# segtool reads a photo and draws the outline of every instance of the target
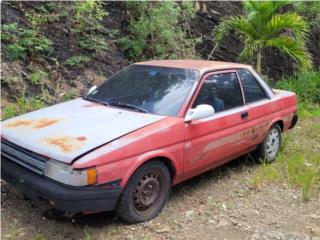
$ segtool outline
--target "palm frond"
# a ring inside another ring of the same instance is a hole
[[[275,15],[280,8],[288,4],[288,2],[286,1],[244,1],[243,3],[244,9],[245,7],[246,16],[245,18],[253,25],[257,32],[257,36],[263,34],[265,24],[271,19],[273,15]]]
[[[255,42],[247,41],[246,40],[245,45],[244,49],[241,52],[238,57],[238,60],[242,62],[245,62],[249,60],[254,58],[255,55],[258,51],[260,47],[258,46],[260,45]]]
[[[253,39],[256,32],[255,31],[248,21],[242,17],[230,16],[231,17],[224,18],[220,24],[216,27],[215,28],[213,32],[213,37],[215,41],[218,45],[220,45],[225,37],[233,30],[238,34],[244,36],[249,39]]]
[[[282,52],[282,53],[290,56],[297,60],[301,68],[304,69],[310,68],[312,64],[312,58],[310,54],[308,52],[303,41],[300,41],[289,36],[280,36],[275,38],[274,38],[267,41],[265,46],[268,47],[272,47],[276,48]]]
[[[307,37],[307,33],[309,29],[309,28],[308,24],[304,21],[302,17],[296,13],[294,13],[288,12],[290,13],[277,14],[272,17],[269,22],[265,25],[263,33],[263,38],[265,39],[269,39],[276,36],[278,34],[285,30],[287,30],[293,33],[294,37],[298,39],[304,39]]]

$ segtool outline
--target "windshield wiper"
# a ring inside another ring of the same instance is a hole
[[[104,102],[99,100],[87,97],[83,97],[84,100],[95,102],[106,106],[109,106],[109,103],[108,102]]]
[[[149,111],[145,109],[138,107],[134,105],[125,103],[117,102],[108,102],[108,105],[113,106],[127,108],[134,109],[144,113],[149,113]]]

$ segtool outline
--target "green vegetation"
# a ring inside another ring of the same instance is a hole
[[[79,43],[80,47],[86,50],[93,51],[97,51],[101,49],[106,49],[107,47],[105,40],[104,34],[100,34],[106,32],[106,30],[102,24],[103,19],[108,15],[103,9],[100,1],[90,0],[85,1],[76,3],[74,11],[75,13],[72,19],[73,25],[72,32],[73,32],[79,35]]]
[[[4,24],[2,28],[2,32],[1,39],[3,42],[8,43],[5,50],[9,59],[22,59],[29,55],[31,59],[38,53],[47,53],[51,51],[53,42],[41,34],[38,30],[32,29],[26,28],[28,29],[18,27],[17,23],[13,23],[11,24]]]
[[[274,163],[270,164],[261,165],[255,175],[252,181],[253,188],[257,188],[267,183],[278,182],[288,182],[290,185],[301,189],[303,200],[309,200],[312,195],[317,195],[320,191],[320,147],[319,143],[320,129],[319,117],[306,119],[299,123],[297,127],[283,135],[283,142],[282,149]]]
[[[297,75],[290,76],[282,79],[275,84],[276,89],[277,88],[295,92],[297,94],[299,101],[299,116],[301,117],[320,116],[320,71],[312,70],[314,71],[308,71],[302,72]]]
[[[75,56],[69,58],[69,60],[68,58],[64,64],[71,67],[79,67],[83,66],[91,61],[91,58],[83,55],[78,55],[80,56]]]
[[[294,1],[293,4],[295,8],[295,9],[298,13],[306,18],[311,26],[317,28],[315,27],[319,27],[320,23],[320,1]]]
[[[294,12],[279,13],[279,10],[288,5],[288,2],[284,1],[265,1],[261,2],[257,1],[244,1],[243,5],[245,13],[244,16],[231,16],[223,18],[222,22],[214,29],[213,36],[215,41],[218,46],[222,44],[225,37],[233,30],[244,42],[244,48],[238,57],[242,61],[247,61],[252,59],[256,59],[256,68],[259,73],[261,72],[262,50],[266,48],[276,48],[282,53],[288,55],[297,61],[302,69],[309,68],[311,65],[311,56],[308,52],[305,45],[309,29],[308,25],[301,16]]]
[[[184,2],[180,3],[171,1],[157,2],[138,2],[130,1],[125,3],[125,6],[128,13],[130,35],[121,39],[121,44],[125,51],[126,50],[128,56],[134,61],[139,61],[149,59],[159,59],[192,58],[196,56],[194,48],[196,41],[191,35],[189,23],[195,12],[194,13],[193,2]]]
[[[252,181],[253,188],[257,188],[264,183],[281,182],[287,181],[293,186],[301,188],[304,201],[308,200],[312,195],[320,192],[320,137],[320,123],[319,119],[320,115],[320,71],[307,71],[302,72],[297,75],[284,78],[276,83],[276,88],[293,91],[297,94],[299,101],[299,116],[300,120],[295,128],[283,135],[283,139],[282,150],[274,163],[270,164],[264,164],[260,167]]]

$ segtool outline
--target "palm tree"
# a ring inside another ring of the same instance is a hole
[[[307,34],[309,29],[308,25],[301,16],[294,12],[278,13],[279,9],[289,4],[287,1],[265,1],[261,2],[257,1],[244,1],[243,4],[245,14],[242,16],[231,16],[224,18],[220,24],[213,30],[213,35],[216,45],[214,49],[218,46],[221,45],[226,35],[233,31],[244,41],[244,48],[239,56],[239,61],[247,61],[255,58],[256,62],[256,69],[260,74],[261,70],[262,50],[266,48],[276,48],[282,53],[293,57],[299,64],[300,68],[309,68],[311,65],[311,56],[308,52],[305,45]]]

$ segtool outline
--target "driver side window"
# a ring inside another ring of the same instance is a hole
[[[236,73],[222,73],[220,74],[215,74],[207,77],[198,95],[192,107],[193,108],[201,104],[206,104],[210,105],[214,108],[215,112],[220,112],[231,109],[236,107],[243,106],[243,101],[240,87],[238,79]]]

